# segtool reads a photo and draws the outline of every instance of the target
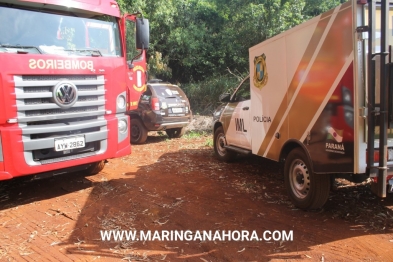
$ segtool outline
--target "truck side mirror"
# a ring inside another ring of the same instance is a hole
[[[230,100],[231,94],[227,93],[223,93],[225,94],[221,94],[219,97],[219,101],[222,102],[227,103],[225,102],[230,102]]]
[[[127,64],[129,69],[133,69],[134,67],[134,63],[133,65],[132,61],[127,61]]]
[[[136,48],[139,49],[145,49],[145,50],[149,48],[149,23],[148,19],[142,18],[136,18]]]

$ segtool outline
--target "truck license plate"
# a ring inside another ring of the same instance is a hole
[[[182,108],[172,108],[172,112],[175,113],[182,113],[182,111],[183,113]]]
[[[55,151],[63,151],[77,148],[81,148],[85,147],[85,137],[83,136],[74,136],[72,137],[68,137],[57,139],[55,139]]]

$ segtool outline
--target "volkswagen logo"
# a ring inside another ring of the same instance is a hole
[[[65,109],[72,107],[76,102],[78,98],[78,92],[77,88],[73,83],[62,81],[55,86],[53,90],[53,97],[54,101],[60,108]]]

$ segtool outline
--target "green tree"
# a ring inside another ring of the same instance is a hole
[[[140,0],[117,0],[123,13],[131,13],[140,10],[150,21],[150,47],[148,53],[150,76],[183,84],[187,92],[188,86],[193,96],[199,99],[206,99],[206,92],[213,93],[211,88],[226,89],[237,79],[227,72],[231,71],[243,76],[248,73],[248,49],[256,44],[284,31],[340,4],[346,0],[189,0],[158,0],[154,1]]]
[[[304,9],[304,13],[307,18],[310,18],[318,15],[328,10],[337,6],[342,3],[346,2],[348,0],[306,0],[306,4]]]

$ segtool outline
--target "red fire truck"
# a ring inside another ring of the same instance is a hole
[[[88,173],[96,173],[103,168],[105,159],[123,156],[130,153],[129,117],[126,113],[133,105],[129,103],[145,86],[145,74],[146,70],[145,51],[148,47],[149,37],[149,21],[138,14],[120,16],[120,9],[114,0],[70,0],[66,1],[52,0],[0,0],[0,180],[29,175],[47,176],[82,170]]]

